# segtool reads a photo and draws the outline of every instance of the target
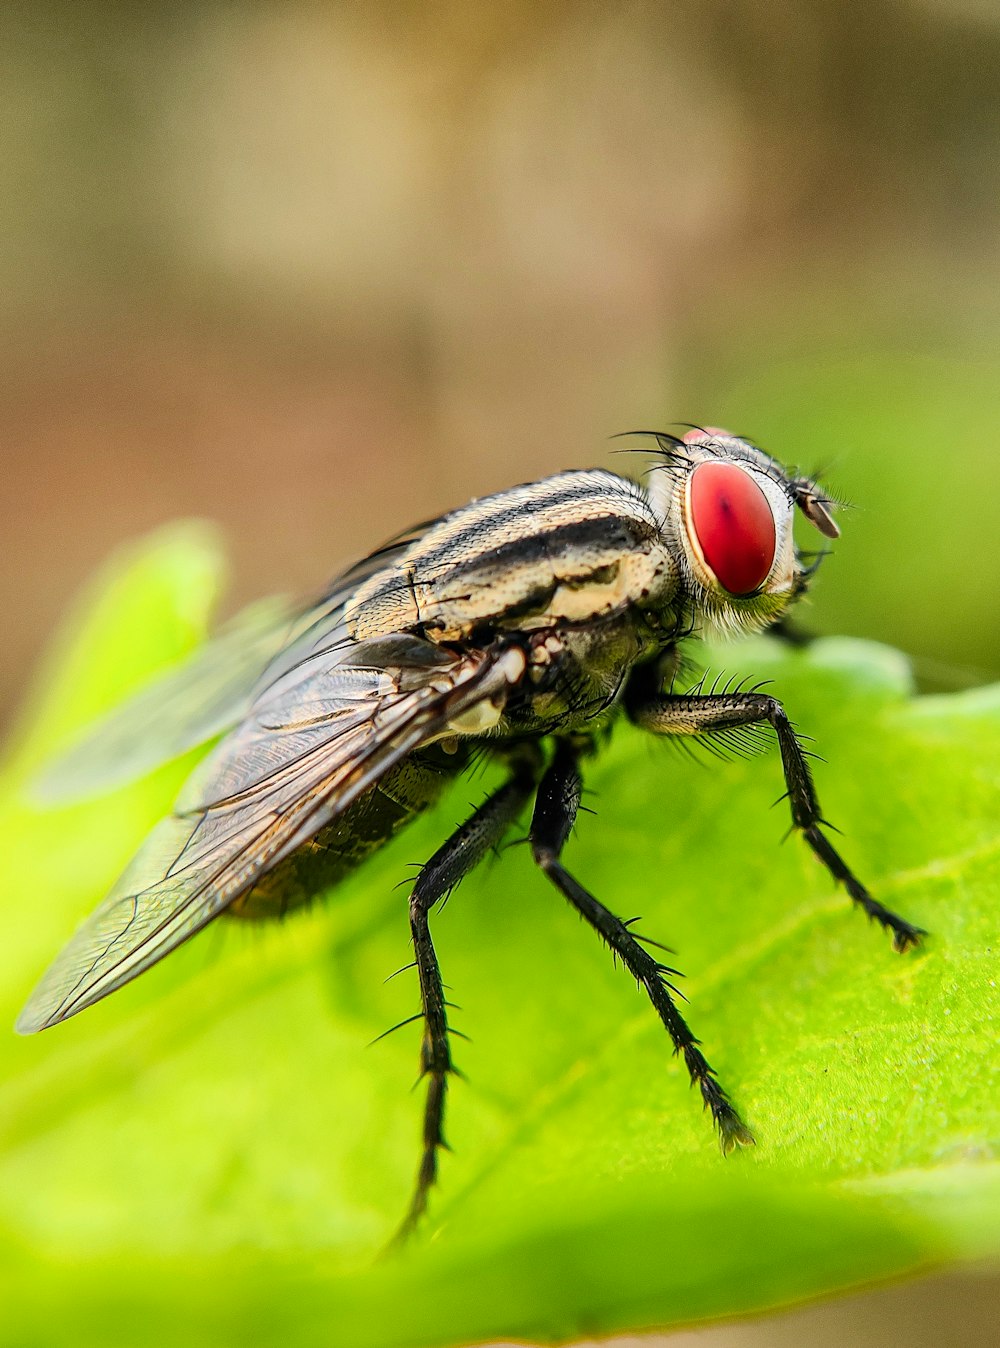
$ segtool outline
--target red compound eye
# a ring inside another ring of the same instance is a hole
[[[746,595],[756,590],[768,576],[775,557],[776,538],[774,517],[766,496],[750,475],[731,463],[703,462],[693,469],[689,484],[690,524],[705,561],[721,585],[733,595]]]

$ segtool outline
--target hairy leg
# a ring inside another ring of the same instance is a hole
[[[446,1146],[443,1131],[448,1076],[455,1071],[451,1056],[447,1007],[441,974],[429,927],[430,910],[500,841],[534,792],[536,777],[531,765],[525,765],[503,786],[494,793],[440,847],[421,870],[414,885],[409,902],[410,925],[419,982],[424,1029],[421,1047],[421,1075],[429,1078],[423,1125],[422,1153],[413,1197],[396,1239],[402,1239],[410,1233],[426,1209],[429,1191],[436,1180],[439,1150]]]
[[[602,938],[646,992],[672,1040],[717,1127],[723,1151],[728,1152],[738,1143],[749,1145],[754,1141],[715,1075],[673,999],[669,976],[676,972],[656,960],[631,930],[630,925],[613,914],[581,885],[563,866],[560,857],[580,805],[581,785],[577,753],[571,745],[562,743],[539,786],[530,834],[534,859],[552,882]]]
[[[844,884],[852,900],[872,918],[892,933],[895,950],[902,952],[918,943],[924,932],[878,902],[855,876],[819,827],[824,822],[807,760],[781,702],[757,691],[737,691],[703,695],[677,695],[653,693],[641,688],[625,697],[628,715],[635,724],[655,734],[694,736],[725,732],[754,724],[770,724],[778,741],[794,828],[798,829],[813,852],[836,880]]]

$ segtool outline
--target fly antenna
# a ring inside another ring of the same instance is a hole
[[[839,537],[840,531],[829,509],[836,503],[822,492],[812,480],[804,478],[794,478],[789,484],[797,506],[811,523],[826,537],[832,539]]]

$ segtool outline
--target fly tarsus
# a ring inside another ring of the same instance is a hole
[[[835,878],[843,884],[852,900],[873,920],[877,922],[892,935],[894,949],[901,954],[916,946],[927,933],[891,911],[873,897],[866,888],[853,874],[816,824],[803,828],[803,836],[813,852]]]
[[[718,1134],[721,1150],[724,1156],[729,1155],[737,1145],[746,1146],[755,1146],[755,1138],[733,1105],[727,1093],[718,1081],[714,1071],[692,1038],[691,1043],[681,1051],[693,1084],[698,1087],[705,1107],[709,1111]]]

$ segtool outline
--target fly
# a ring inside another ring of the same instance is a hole
[[[684,641],[694,634],[740,635],[776,626],[807,587],[812,570],[792,540],[796,507],[828,539],[838,535],[830,500],[813,481],[792,475],[749,441],[714,428],[654,437],[659,455],[646,487],[606,470],[570,471],[488,496],[408,532],[339,576],[319,602],[294,612],[258,610],[208,646],[183,670],[126,704],[49,772],[66,790],[122,780],[211,737],[223,734],[102,904],[86,920],[42,978],[16,1024],[22,1034],[68,1019],[134,978],[217,917],[277,918],[326,891],[430,806],[475,755],[488,754],[503,763],[507,778],[421,868],[409,897],[409,922],[421,1002],[421,1072],[427,1079],[422,1155],[403,1231],[420,1220],[437,1174],[452,1057],[446,999],[429,923],[433,909],[532,806],[529,839],[534,861],[644,989],[714,1122],[724,1152],[754,1140],[676,1005],[672,968],[565,868],[562,852],[580,807],[583,763],[621,716],[654,735],[736,738],[769,726],[778,740],[793,826],[856,905],[889,932],[900,953],[917,943],[923,932],[876,901],[827,838],[808,761],[780,701],[756,688],[673,691]]]

